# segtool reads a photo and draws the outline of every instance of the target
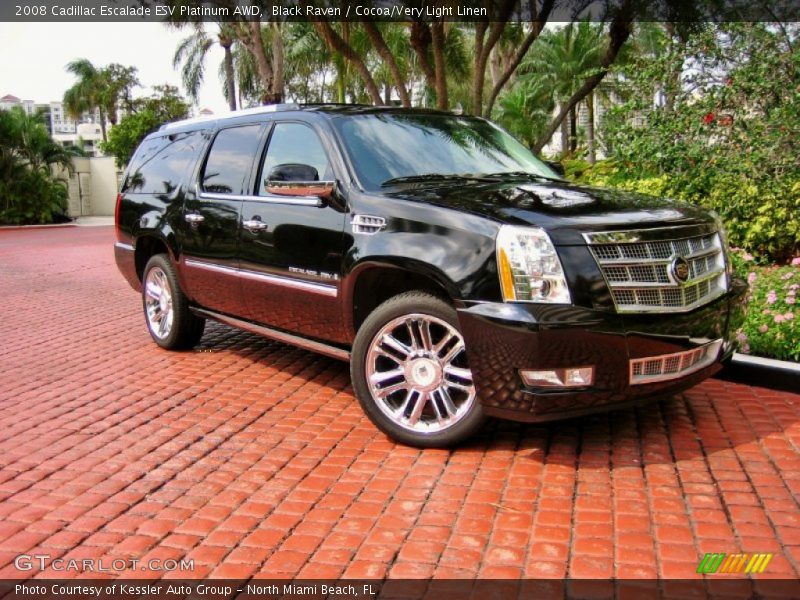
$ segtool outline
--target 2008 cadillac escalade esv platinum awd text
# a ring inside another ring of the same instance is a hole
[[[374,424],[396,440],[419,446],[449,446],[469,437],[487,415],[524,421],[540,421],[610,409],[679,392],[714,374],[732,353],[746,285],[732,276],[722,228],[716,216],[687,204],[616,191],[569,184],[501,129],[483,119],[427,110],[326,105],[274,105],[218,117],[170,123],[144,139],[126,170],[117,204],[115,256],[121,272],[142,296],[145,319],[154,342],[167,349],[190,348],[200,340],[208,318],[350,362],[354,393]]]

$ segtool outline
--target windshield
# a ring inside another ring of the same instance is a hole
[[[526,173],[535,176],[558,179],[558,175],[506,132],[482,119],[452,115],[425,114],[381,113],[345,117],[334,121],[340,133],[359,180],[366,189],[377,190],[382,184],[401,183],[403,178],[423,178],[430,175],[433,180],[445,176],[479,176]]]

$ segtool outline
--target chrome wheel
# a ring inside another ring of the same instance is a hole
[[[145,282],[145,309],[148,325],[152,333],[160,339],[166,338],[171,332],[174,319],[173,294],[166,274],[160,267],[156,266],[148,271]]]
[[[477,400],[471,372],[467,364],[463,338],[455,328],[440,318],[423,314],[409,314],[394,319],[381,328],[371,341],[366,358],[366,377],[371,396],[383,414],[400,427],[416,433],[435,433],[450,428],[467,414]]]

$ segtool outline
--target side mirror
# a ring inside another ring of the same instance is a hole
[[[335,183],[334,181],[320,181],[318,172],[313,166],[297,163],[288,163],[275,166],[270,171],[265,182],[265,188],[268,193],[286,196],[314,196],[327,200],[332,195]]]

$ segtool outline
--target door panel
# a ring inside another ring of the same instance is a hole
[[[242,200],[198,197],[192,193],[191,198],[187,197],[182,223],[183,253],[181,260],[182,279],[187,294],[194,303],[213,310],[235,314],[242,306],[241,289],[235,271],[238,267],[237,247],[240,215]]]
[[[239,251],[242,289],[248,317],[252,320],[327,341],[346,342],[339,296],[339,286],[342,273],[345,211],[310,197],[295,198],[267,193],[265,182],[271,169],[278,165],[303,164],[314,167],[318,178],[333,179],[334,174],[318,133],[309,124],[294,122],[277,122],[273,127],[253,188],[255,195],[246,197],[243,201]]]
[[[267,226],[261,229],[241,228],[239,257],[242,275],[241,284],[249,319],[324,340],[345,342],[347,338],[343,329],[339,295],[339,287],[342,265],[344,214],[330,207],[320,207],[282,204],[261,200],[248,200],[243,201],[242,212],[243,221],[259,221]]]
[[[248,182],[264,133],[264,124],[250,124],[222,129],[216,134],[205,159],[195,175],[184,205],[184,212],[180,227],[182,242],[181,274],[187,293],[194,303],[216,311],[239,315],[244,311],[242,291],[240,286],[238,250],[239,232],[243,193]]]

